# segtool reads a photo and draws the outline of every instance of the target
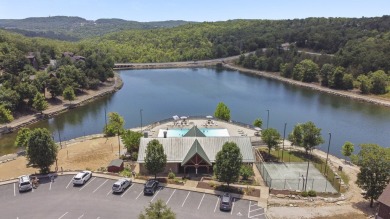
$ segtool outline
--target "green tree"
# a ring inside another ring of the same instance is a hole
[[[320,73],[321,77],[321,85],[327,87],[329,86],[329,79],[331,75],[332,75],[335,68],[332,64],[327,64],[329,63],[325,64],[324,64],[321,69]]]
[[[253,125],[253,126],[261,128],[263,123],[262,119],[260,118],[258,118],[254,120]]]
[[[280,143],[281,139],[280,133],[275,129],[273,128],[269,128],[262,131],[261,136],[262,139],[267,145],[269,153],[269,155],[272,148],[277,148]]]
[[[22,147],[26,148],[28,147],[28,143],[31,132],[32,131],[28,128],[22,128],[18,131],[14,145],[17,147]]]
[[[348,141],[346,141],[342,147],[341,153],[342,151],[343,156],[348,157],[350,157],[352,154],[354,150],[354,144]]]
[[[14,119],[14,118],[10,110],[5,107],[4,105],[0,104],[0,124],[12,122]]]
[[[162,144],[156,139],[154,139],[147,144],[145,159],[145,166],[149,173],[149,174],[153,174],[155,176],[155,180],[157,178],[157,174],[163,171],[166,165],[167,161],[167,156],[164,152],[164,149]]]
[[[121,137],[123,142],[129,153],[134,152],[138,152],[140,141],[141,137],[143,136],[142,133],[138,132],[136,132],[129,130],[124,131],[124,132]]]
[[[70,101],[71,104],[71,101],[75,100],[75,96],[74,89],[70,86],[66,87],[63,91],[63,95],[64,99]]]
[[[372,88],[372,83],[370,78],[365,75],[359,75],[357,79],[360,83],[360,90],[362,94],[369,94]]]
[[[305,59],[296,65],[293,71],[293,72],[296,71],[295,74],[298,74],[302,81],[305,82],[314,82],[318,81],[318,75],[320,71],[318,65],[311,60],[309,59]]]
[[[36,93],[36,94],[33,100],[33,108],[41,113],[44,112],[42,111],[48,108],[48,103],[45,99],[44,95],[40,93]]]
[[[141,219],[174,219],[176,218],[176,214],[160,199],[159,199],[155,202],[150,202],[149,207],[145,208],[145,215],[142,211],[140,214],[138,218]]]
[[[337,89],[342,89],[343,87],[343,80],[345,72],[345,69],[343,67],[337,66],[339,67],[336,67],[329,79],[329,87]]]
[[[360,171],[357,175],[357,180],[356,182],[359,187],[366,191],[364,198],[370,200],[370,207],[373,207],[373,201],[379,198],[385,188],[389,182],[390,178],[390,148],[384,148],[378,145],[374,144],[360,144],[360,150],[358,154],[352,156],[352,161],[360,167]]]
[[[252,166],[250,165],[243,164],[240,169],[240,174],[243,180],[247,180],[248,178],[253,176],[254,174]]]
[[[125,123],[123,117],[118,114],[119,113],[114,112],[110,112],[109,115],[109,119],[108,123],[104,128],[104,132],[106,136],[113,136],[116,134],[118,137],[118,144],[119,156],[121,155],[120,148],[121,150],[120,141],[120,136],[124,131],[124,125]]]
[[[219,119],[226,121],[229,121],[230,119],[230,109],[222,102],[220,102],[220,104],[219,102],[215,111],[214,116]]]
[[[16,109],[20,103],[20,95],[14,90],[7,88],[4,86],[0,86],[0,104],[3,105],[4,105],[4,107],[12,111],[16,110]]]
[[[349,90],[353,89],[353,83],[354,79],[352,75],[353,74],[344,74],[343,79],[343,87],[345,90]]]
[[[61,95],[62,91],[62,87],[61,86],[60,81],[57,77],[53,77],[49,79],[47,86],[48,89],[51,94],[52,98],[54,98],[60,95]]]
[[[316,146],[320,144],[324,143],[324,141],[321,135],[321,129],[316,127],[314,123],[310,121],[309,122],[302,124],[297,124],[289,135],[288,137],[289,141],[291,141],[293,145],[299,146],[304,148],[306,152],[307,155],[309,151],[310,151]]]
[[[217,152],[214,168],[213,166],[215,176],[219,181],[226,182],[229,187],[229,184],[238,181],[240,173],[240,171],[242,163],[242,155],[238,146],[233,142],[226,142],[223,146],[221,151]]]
[[[27,149],[26,153],[28,159],[30,163],[39,167],[42,173],[48,173],[52,164],[56,161],[58,149],[51,135],[47,129],[43,128],[44,129],[39,128],[32,130],[28,139]]]
[[[371,92],[375,94],[385,94],[386,92],[386,86],[387,88],[389,78],[383,70],[379,70],[372,73],[370,80],[371,78],[372,83],[372,87]]]

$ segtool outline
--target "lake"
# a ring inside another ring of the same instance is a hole
[[[141,120],[141,108],[143,125],[151,123],[177,115],[181,116],[202,115],[213,115],[217,104],[222,101],[230,108],[232,120],[250,124],[257,118],[261,118],[265,129],[267,125],[267,117],[269,109],[269,127],[277,128],[283,137],[284,123],[287,123],[286,136],[290,133],[296,124],[312,121],[321,129],[325,143],[317,148],[326,151],[330,132],[332,136],[330,147],[331,154],[341,157],[341,147],[345,141],[350,141],[356,145],[363,143],[375,143],[389,148],[390,136],[390,108],[357,101],[324,93],[317,92],[307,88],[299,87],[273,80],[231,70],[218,70],[211,68],[188,68],[184,69],[159,69],[127,70],[119,71],[124,84],[123,88],[116,93],[102,98],[90,104],[73,109],[54,118],[36,123],[29,127],[46,127],[52,131],[57,142],[60,134],[62,140],[67,140],[78,137],[102,132],[105,122],[105,112],[117,112],[124,117],[126,129],[140,126]],[[17,151],[13,146],[15,134],[3,135],[0,139],[0,153],[3,154]]]

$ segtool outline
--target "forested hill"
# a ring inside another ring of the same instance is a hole
[[[22,19],[0,19],[0,28],[6,29],[15,32],[22,34],[29,37],[43,37],[47,38],[71,41],[76,41],[85,38],[99,36],[109,33],[125,30],[136,29],[145,29],[166,28],[178,26],[192,22],[178,20],[174,21],[141,22],[118,19],[99,19],[95,21],[78,17],[56,16],[51,17],[37,17]]]

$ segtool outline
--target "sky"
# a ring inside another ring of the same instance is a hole
[[[313,17],[373,17],[386,15],[390,15],[390,0],[233,0],[120,0],[14,0],[0,0],[0,19],[21,19],[29,17],[68,16],[76,16],[84,18],[88,20],[95,20],[101,18],[117,18],[142,22],[149,21],[181,20],[202,22],[203,21],[224,21],[234,19],[289,19]]]

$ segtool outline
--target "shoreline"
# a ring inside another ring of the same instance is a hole
[[[273,73],[256,70],[243,68],[235,65],[224,63],[223,66],[229,69],[236,70],[242,72],[260,76],[263,77],[272,79],[291,84],[297,86],[309,88],[313,90],[330,94],[334,95],[348,98],[359,101],[378,105],[386,107],[390,107],[390,100],[386,100],[354,93],[348,91],[336,90],[325,87],[315,84],[298,81],[280,76]]]
[[[2,126],[0,126],[0,135],[5,134],[16,131],[21,128],[39,121],[51,118],[57,115],[72,109],[76,108],[94,100],[100,97],[108,95],[113,93],[122,88],[123,83],[118,73],[115,73],[114,79],[113,83],[109,85],[105,84],[104,86],[99,89],[95,91],[88,90],[89,94],[81,96],[70,104],[63,102],[59,105],[51,105],[48,109],[44,110],[42,114],[41,113],[37,113],[29,115],[25,115],[18,118],[13,121]]]

